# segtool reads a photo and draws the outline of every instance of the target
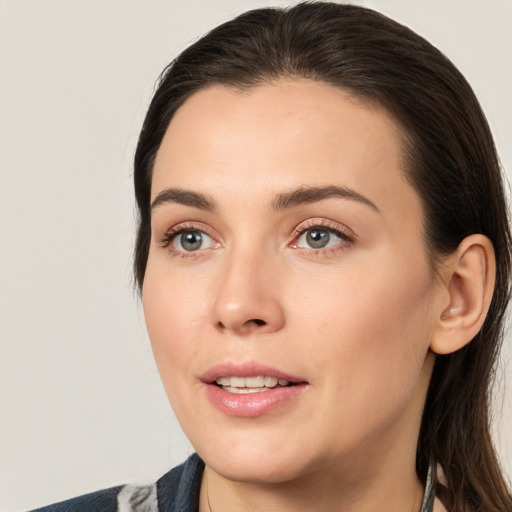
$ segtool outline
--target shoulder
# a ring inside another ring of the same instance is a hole
[[[196,512],[199,504],[199,495],[201,484],[202,475],[204,468],[204,463],[196,453],[189,457],[185,463],[173,469],[161,477],[156,484],[158,497],[159,512]]]
[[[197,454],[194,454],[184,463],[174,468],[160,478],[156,483],[145,486],[122,485],[90,493],[64,501],[37,509],[31,512],[179,512],[197,511],[201,480],[204,464]]]
[[[123,486],[118,486],[90,493],[64,501],[37,509],[31,512],[87,512],[85,511],[117,512],[117,497]]]

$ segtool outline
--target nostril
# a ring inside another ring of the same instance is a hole
[[[259,326],[263,326],[267,325],[267,322],[261,319],[252,319],[245,322],[244,325],[247,326],[251,324],[253,324]],[[223,322],[219,321],[217,325],[220,329],[224,329],[228,327],[223,323]]]

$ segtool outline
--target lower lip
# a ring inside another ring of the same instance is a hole
[[[307,384],[304,383],[291,386],[271,388],[267,391],[245,394],[240,394],[230,393],[215,384],[205,384],[205,389],[207,396],[210,401],[217,409],[223,413],[231,416],[246,417],[254,417],[263,415],[277,408],[289,404],[295,400],[305,391]]]

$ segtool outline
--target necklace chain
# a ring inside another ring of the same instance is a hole
[[[207,503],[209,511],[209,512],[213,512],[211,507],[209,495],[208,475],[208,471],[206,470],[205,478],[207,499]]]

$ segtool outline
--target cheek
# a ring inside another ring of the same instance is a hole
[[[355,267],[338,279],[327,279],[319,281],[316,289],[321,292],[313,294],[302,289],[301,324],[311,335],[305,339],[314,340],[314,346],[310,347],[311,356],[324,380],[330,379],[329,389],[345,395],[348,388],[354,396],[377,402],[386,395],[410,393],[419,377],[428,349],[432,328],[429,318],[432,314],[432,281],[428,271],[423,268],[416,268],[386,265],[383,258],[380,265]]]
[[[197,350],[197,340],[201,339],[201,330],[203,326],[207,296],[198,286],[197,282],[191,283],[184,279],[179,279],[170,272],[168,267],[159,271],[158,265],[153,265],[148,263],[148,269],[144,280],[143,293],[144,316],[156,363],[160,372],[165,387],[168,388],[168,380],[178,376],[178,372],[172,371],[177,367],[184,369],[188,368],[190,361],[194,360]]]

